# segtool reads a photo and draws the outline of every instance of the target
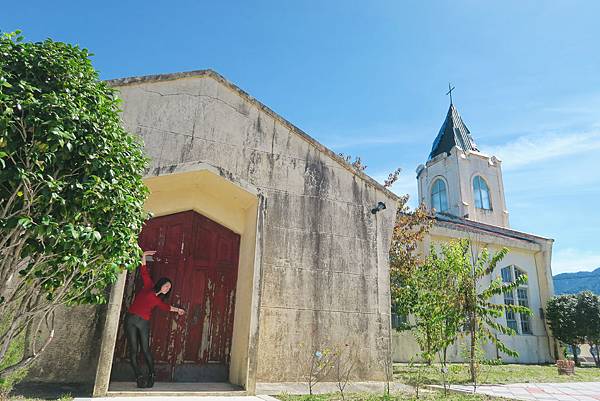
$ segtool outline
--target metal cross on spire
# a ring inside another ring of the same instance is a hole
[[[452,106],[453,102],[452,98],[452,94],[451,92],[456,88],[451,86],[451,83],[449,83],[448,88],[449,86],[449,91],[445,94],[450,96],[450,103]]]

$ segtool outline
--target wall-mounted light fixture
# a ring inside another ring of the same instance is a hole
[[[378,202],[377,206],[370,211],[372,212],[370,213],[375,214],[380,211],[386,209],[386,207],[385,203],[381,202]]]

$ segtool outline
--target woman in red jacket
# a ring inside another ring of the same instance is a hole
[[[142,258],[142,263],[140,268],[143,281],[143,288],[137,293],[133,302],[128,310],[125,320],[125,329],[128,341],[129,358],[135,374],[138,387],[153,387],[155,376],[153,358],[149,348],[149,343],[150,319],[152,310],[156,307],[164,311],[177,313],[181,316],[186,312],[182,309],[171,306],[165,303],[159,296],[166,297],[169,293],[172,287],[171,280],[165,277],[160,278],[155,284],[148,271],[146,264],[146,256],[154,255],[157,251],[144,251]],[[149,371],[147,380],[144,384],[144,379],[137,361],[138,339],[139,334],[141,349],[144,355]]]

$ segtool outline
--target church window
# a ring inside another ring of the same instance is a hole
[[[518,280],[521,276],[526,275],[525,273],[517,268],[514,268],[515,278],[515,280]]]
[[[473,183],[473,189],[475,201],[475,206],[480,209],[491,210],[491,206],[489,188],[484,179],[480,176],[475,176]]]
[[[438,178],[434,182],[431,192],[431,202],[432,208],[439,212],[444,212],[448,210],[448,206],[446,185],[443,180]]]
[[[517,288],[518,299],[518,303],[520,306],[529,307],[527,289],[525,288]],[[520,314],[521,332],[522,333],[530,334],[531,332],[530,326],[529,315],[524,314]]]
[[[514,330],[518,333],[518,326],[515,312],[511,310],[506,310],[506,316],[507,326]],[[514,305],[514,298],[512,292],[508,292],[504,294],[504,301],[506,305]]]
[[[506,321],[506,325],[521,334],[531,334],[531,328],[530,317],[526,314],[516,313],[513,311],[506,310],[505,313]],[[522,284],[521,286],[511,291],[504,293],[504,303],[507,305],[515,305],[515,299],[519,306],[529,307],[528,294],[528,289],[527,284]],[[526,273],[515,266],[508,266],[501,269],[502,282],[507,283],[511,283],[517,280]]]

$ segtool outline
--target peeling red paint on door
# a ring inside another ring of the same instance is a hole
[[[189,211],[152,219],[146,223],[140,237],[140,244],[143,249],[157,249],[154,261],[147,263],[154,280],[164,276],[173,280],[173,288],[166,302],[185,309],[188,313],[180,317],[175,314],[154,310],[151,324],[151,347],[155,360],[157,381],[205,381],[226,380],[230,358],[240,239],[239,235],[211,220],[193,211]],[[122,317],[132,301],[134,290],[138,290],[141,284],[137,272],[128,276],[123,303]],[[115,353],[115,361],[124,362],[127,354],[123,330],[120,326]]]

